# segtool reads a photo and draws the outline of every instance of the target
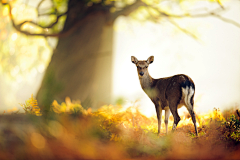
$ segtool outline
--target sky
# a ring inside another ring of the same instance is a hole
[[[186,74],[192,78],[196,86],[195,97],[195,109],[197,113],[212,111],[215,108],[222,110],[240,105],[240,28],[212,17],[205,18],[178,20],[182,26],[191,25],[198,36],[200,40],[195,40],[189,36],[175,28],[169,23],[156,24],[150,22],[142,24],[125,17],[119,17],[116,23],[114,53],[114,60],[113,93],[115,98],[122,97],[125,101],[125,106],[131,106],[137,99],[140,110],[149,116],[156,114],[154,105],[141,88],[137,73],[136,67],[131,61],[131,56],[134,56],[140,60],[146,60],[149,56],[153,55],[155,59],[153,63],[148,67],[150,75],[154,78],[159,78],[171,76],[177,74]],[[240,2],[235,2],[230,5],[231,9],[222,16],[236,20],[240,20]],[[180,112],[188,111],[183,106]]]

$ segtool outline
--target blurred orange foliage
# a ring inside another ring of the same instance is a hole
[[[80,102],[73,102],[67,97],[64,103],[59,104],[55,100],[52,105],[52,112],[48,115],[37,116],[28,112],[25,114],[15,114],[1,115],[0,134],[2,138],[0,140],[0,159],[217,159],[232,159],[240,157],[239,141],[225,135],[226,133],[238,135],[238,130],[229,130],[227,123],[232,123],[232,128],[237,127],[238,122],[237,119],[226,117],[217,109],[208,113],[198,115],[198,123],[199,137],[195,137],[194,127],[187,115],[183,116],[181,122],[175,132],[171,132],[167,135],[163,132],[159,137],[157,134],[157,122],[156,117],[147,117],[140,113],[135,106],[124,109],[120,106],[107,105],[103,106],[96,111],[87,110],[83,108]],[[32,101],[37,102],[31,96]],[[37,103],[31,104],[35,107]]]

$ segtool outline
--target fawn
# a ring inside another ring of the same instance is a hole
[[[172,130],[175,130],[180,119],[177,109],[182,107],[184,105],[187,109],[191,116],[195,129],[196,134],[198,137],[198,133],[196,123],[196,117],[193,109],[194,101],[195,85],[191,78],[186,75],[182,74],[172,76],[163,78],[155,79],[150,76],[148,71],[148,67],[153,61],[155,57],[151,56],[146,60],[139,60],[135,57],[131,55],[131,60],[137,67],[138,75],[142,89],[148,96],[154,104],[156,109],[157,116],[158,122],[158,133],[160,135],[162,114],[162,110],[165,110],[165,122],[166,134],[168,131],[168,121],[170,113],[170,110],[174,118],[174,122]]]

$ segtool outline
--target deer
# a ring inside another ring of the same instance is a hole
[[[131,55],[131,61],[136,65],[141,87],[154,104],[156,111],[158,123],[158,135],[160,135],[161,129],[162,114],[162,110],[165,110],[165,121],[164,119],[165,124],[166,134],[168,133],[168,120],[171,112],[174,118],[173,126],[172,131],[176,130],[176,128],[180,120],[180,117],[178,113],[178,109],[185,105],[188,111],[191,116],[195,129],[196,136],[198,136],[195,113],[193,109],[194,103],[195,85],[193,81],[189,76],[182,74],[174,75],[170,77],[166,77],[157,79],[151,77],[148,71],[148,67],[154,60],[154,56],[150,56],[147,60],[139,60],[135,57]]]

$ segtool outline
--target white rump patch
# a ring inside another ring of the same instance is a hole
[[[188,87],[188,85],[186,88],[182,88],[182,92],[184,94],[182,95],[184,99],[184,101],[188,110],[193,110],[193,106],[191,104],[191,99],[194,93],[194,89],[192,87]]]

